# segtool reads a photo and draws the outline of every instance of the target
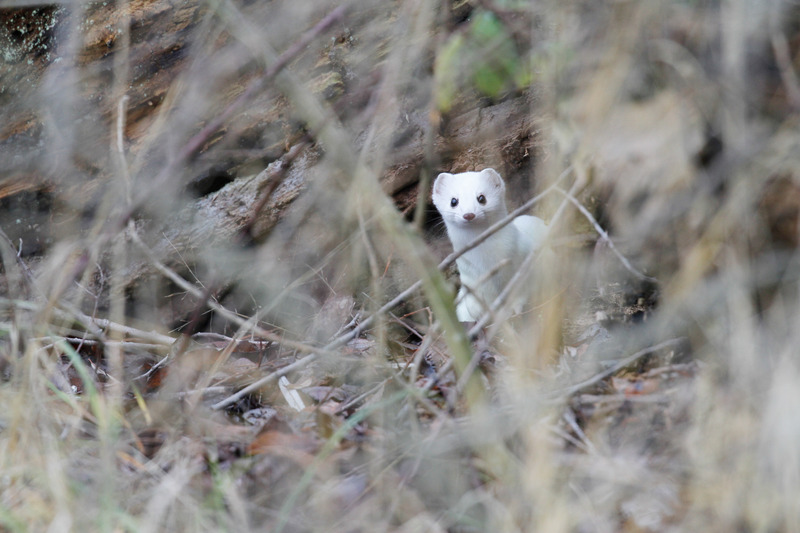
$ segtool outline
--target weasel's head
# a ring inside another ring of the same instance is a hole
[[[485,227],[504,217],[507,213],[505,202],[505,185],[500,175],[494,169],[488,168],[478,172],[466,172],[458,174],[441,173],[434,182],[432,198],[435,205],[447,225],[466,229],[470,227]]]

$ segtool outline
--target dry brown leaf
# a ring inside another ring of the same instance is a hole
[[[259,434],[250,444],[247,449],[247,453],[252,455],[265,454],[277,455],[288,458],[304,467],[310,466],[314,459],[314,454],[319,450],[319,441],[308,435],[296,435],[273,430],[269,430]]]

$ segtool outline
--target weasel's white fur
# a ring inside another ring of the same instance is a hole
[[[547,225],[539,217],[524,215],[517,218],[476,247],[459,257],[456,261],[460,272],[461,288],[456,312],[459,320],[463,322],[478,320],[486,306],[490,305],[517,270],[530,250],[541,248],[547,233]],[[508,215],[505,200],[505,185],[500,175],[494,169],[488,168],[478,172],[466,172],[458,174],[441,173],[433,183],[433,201],[445,223],[448,235],[455,251],[465,247],[490,226]]]

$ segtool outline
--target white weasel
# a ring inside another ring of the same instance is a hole
[[[547,232],[547,227],[543,220],[534,216],[522,215],[491,236],[481,244],[460,256],[456,261],[460,273],[461,287],[457,309],[457,317],[461,322],[477,321],[484,309],[492,303],[518,269],[530,250],[542,248]],[[508,213],[505,201],[505,185],[501,176],[493,169],[487,168],[479,172],[466,172],[458,174],[440,173],[433,185],[433,202],[444,220],[453,248],[457,251],[470,243],[491,225],[506,217]]]

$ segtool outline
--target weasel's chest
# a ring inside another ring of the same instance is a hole
[[[475,248],[467,252],[459,258],[457,262],[463,283],[472,284],[480,281],[484,283],[489,281],[499,283],[507,279],[518,265],[517,246],[514,237],[513,228],[503,228],[506,230],[497,233]]]

